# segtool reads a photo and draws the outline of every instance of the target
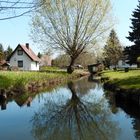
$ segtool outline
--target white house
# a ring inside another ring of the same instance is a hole
[[[124,68],[129,67],[131,66],[124,61],[126,60],[119,60],[118,63],[117,67],[120,68]]]
[[[132,64],[132,65],[125,63],[128,61],[126,60],[119,60],[118,65],[117,67],[120,68],[127,68],[125,67],[133,68],[137,68],[137,64]]]
[[[32,48],[30,48],[28,43],[25,44],[27,45],[22,45],[18,44],[18,45],[12,53],[8,59],[9,62],[11,67],[19,67],[17,68],[21,70],[25,70],[38,71],[39,69],[39,64],[40,60],[31,49]]]
[[[111,64],[110,69],[116,68],[114,67],[121,68],[128,68],[126,67],[133,68],[137,68],[137,65],[135,64],[131,65],[126,63],[126,60],[121,59],[117,62],[119,63],[115,66],[116,65],[112,65]]]

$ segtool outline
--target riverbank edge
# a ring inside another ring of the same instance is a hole
[[[122,86],[117,84],[118,83],[122,82],[121,81],[121,78],[120,81],[118,77],[116,80],[116,76],[114,79],[111,75],[109,76],[108,76],[105,74],[103,74],[107,72],[102,72],[101,75],[101,79],[104,83],[103,86],[104,84],[104,88],[110,91],[112,91],[118,93],[124,93],[128,94],[133,93],[131,94],[139,93],[140,95],[140,87],[131,87],[130,88],[128,84],[128,87],[127,88],[123,87],[122,88],[123,84]],[[128,77],[130,76],[127,76],[127,77],[122,80],[124,80],[128,79],[129,81]],[[135,75],[134,78],[135,80]],[[116,82],[117,79],[117,83]],[[132,80],[130,81],[132,82]],[[129,83],[130,84],[132,83]]]
[[[125,89],[120,87],[115,84],[110,82],[111,81],[106,81],[103,86],[104,86],[104,89],[111,92],[113,95],[121,97],[121,100],[122,98],[124,103],[125,101],[125,103],[129,101],[130,102],[133,104],[140,105],[140,89],[133,89],[135,88],[131,89]]]
[[[129,93],[133,94],[138,93],[140,94],[140,88],[130,88],[126,89],[121,87],[109,80],[109,77],[108,80],[104,82],[104,88],[107,90],[112,91],[118,93],[122,93],[131,94]]]
[[[32,81],[24,85],[17,84],[17,86],[11,86],[11,87],[7,89],[1,88],[0,91],[0,97],[4,98],[2,99],[7,99],[9,97],[14,96],[27,95],[25,94],[31,95],[36,94],[40,92],[47,91],[49,91],[58,86],[62,86],[60,85],[67,83],[68,81],[75,80],[81,77],[83,77],[89,75],[89,73],[85,72],[77,72],[79,73],[75,73],[67,76],[53,78],[45,81],[44,80],[40,81]]]

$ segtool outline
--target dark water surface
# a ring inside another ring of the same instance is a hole
[[[70,82],[66,85],[62,87],[57,88],[50,92],[42,93],[38,94],[33,98],[29,97],[28,99],[24,100],[19,98],[13,100],[0,102],[2,110],[0,112],[0,140],[140,140],[140,107],[111,93],[105,92],[103,88],[101,83],[91,81],[87,78],[79,80],[75,82]]]

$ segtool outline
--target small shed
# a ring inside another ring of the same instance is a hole
[[[101,63],[97,63],[97,64],[88,65],[88,69],[91,74],[94,74],[100,71],[101,71]]]

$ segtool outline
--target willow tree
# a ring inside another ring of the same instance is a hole
[[[62,51],[69,55],[71,60],[67,70],[68,73],[72,73],[74,71],[73,66],[75,62],[75,61],[82,52],[89,50],[89,48],[94,46],[94,45],[101,36],[106,31],[107,31],[110,25],[109,24],[110,21],[108,20],[110,12],[111,7],[110,4],[110,0],[40,0],[40,3],[43,3],[41,8],[37,12],[33,18],[32,23],[32,37],[35,42],[39,43],[47,48],[51,47],[52,50],[55,49],[55,51]]]

